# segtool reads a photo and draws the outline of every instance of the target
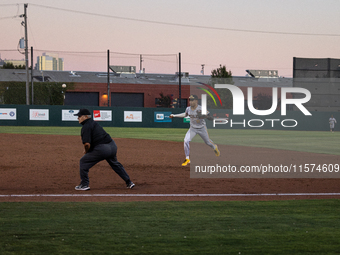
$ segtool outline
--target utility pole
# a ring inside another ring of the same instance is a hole
[[[110,51],[108,48],[107,53],[107,89],[108,103],[108,107],[110,107]]]
[[[25,32],[25,61],[26,79],[26,105],[28,105],[30,104],[29,95],[29,75],[28,58],[28,43],[27,22],[27,10],[28,4],[24,4],[24,14]]]
[[[142,65],[143,59],[141,54],[140,57],[140,73],[144,72],[142,71],[143,69],[142,70]]]
[[[181,107],[181,75],[182,77],[181,70],[181,54],[179,51],[179,94],[178,103],[180,109]]]
[[[32,90],[31,95],[32,93],[31,98],[32,96],[31,103],[33,106],[34,102],[34,92],[33,77],[33,48],[31,45],[31,92]]]
[[[202,69],[201,70],[201,74],[204,75],[204,68],[205,64],[201,64]]]

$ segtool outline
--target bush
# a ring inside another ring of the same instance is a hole
[[[62,88],[63,83],[59,82],[38,82],[34,84],[34,105],[63,105],[64,101],[64,96],[67,89],[73,89],[75,84],[69,82],[67,88]],[[26,82],[2,82],[0,85],[0,102],[3,104],[26,104]],[[32,99],[31,93],[32,89],[31,85],[29,86],[30,104]]]

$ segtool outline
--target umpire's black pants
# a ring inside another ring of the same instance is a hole
[[[89,179],[88,175],[89,169],[102,160],[106,160],[114,171],[127,183],[129,183],[130,179],[124,168],[121,163],[118,162],[116,154],[117,152],[117,148],[116,144],[112,139],[111,143],[98,145],[91,151],[85,154],[80,160],[80,170],[81,184],[89,186]]]

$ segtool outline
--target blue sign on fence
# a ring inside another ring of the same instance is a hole
[[[172,122],[172,119],[168,116],[170,116],[171,112],[154,112],[154,122]]]

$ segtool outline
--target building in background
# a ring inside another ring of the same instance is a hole
[[[0,56],[0,68],[2,68],[4,64],[7,64],[12,63],[15,67],[18,66],[23,66],[21,67],[25,66],[25,61],[24,59],[22,60],[4,59],[1,58],[1,53]]]
[[[7,63],[5,64],[11,63],[15,66],[25,66],[25,60],[8,60],[6,59],[5,58],[4,63]]]
[[[38,56],[37,59],[36,70],[40,70],[59,71],[64,71],[64,62],[63,58],[59,58],[58,54],[44,53],[43,52],[42,56]]]
[[[160,103],[161,94],[165,97],[169,97],[173,107],[177,108],[179,100],[179,83],[178,79],[179,73],[170,74],[136,73],[136,66],[110,66],[111,70],[108,77],[108,72],[43,71],[33,70],[33,78],[34,86],[38,85],[43,82],[49,82],[53,87],[53,83],[66,84],[67,88],[64,99],[64,105],[85,106],[97,106],[124,107],[148,107],[155,108],[160,107]],[[258,95],[267,96],[267,98],[271,98],[273,86],[278,88],[278,102],[280,102],[280,88],[285,87],[292,87],[292,79],[288,78],[266,79],[262,79],[242,76],[244,77],[233,77],[233,84],[241,89],[244,96],[244,100],[245,109],[248,109],[248,87],[253,87],[253,104],[255,108],[259,106]],[[192,89],[198,90],[197,86],[202,86],[202,84],[211,84],[211,75],[191,75],[187,72],[182,72],[181,87],[181,107],[186,108],[189,102],[188,98],[192,92]],[[24,82],[26,78],[25,72],[16,70],[0,69],[0,82],[13,81]],[[291,94],[287,92],[287,98],[292,98]],[[201,91],[196,93],[200,98]]]

